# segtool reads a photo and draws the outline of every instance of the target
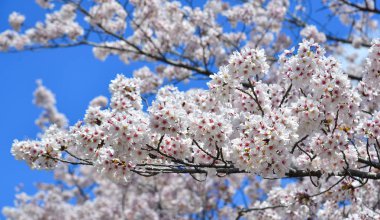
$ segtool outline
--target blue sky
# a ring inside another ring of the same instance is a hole
[[[10,153],[11,145],[14,139],[24,139],[29,138],[34,139],[39,131],[34,122],[41,112],[32,102],[36,79],[42,79],[45,85],[53,91],[56,95],[58,109],[68,117],[71,125],[82,118],[90,100],[99,95],[109,96],[108,89],[109,82],[119,73],[130,75],[134,70],[143,65],[142,63],[126,65],[115,57],[110,57],[104,62],[95,59],[89,47],[80,47],[76,48],[42,50],[34,52],[6,53],[0,53],[0,99],[1,103],[0,114],[0,172],[2,176],[0,183],[0,208],[12,205],[16,191],[14,187],[21,183],[25,184],[23,190],[29,193],[35,192],[34,182],[54,182],[52,172],[31,170],[24,162],[16,161]],[[36,20],[44,19],[44,11],[35,4],[33,0],[1,0],[0,5],[0,32],[8,28],[8,15],[14,10],[26,15],[26,26],[32,26]],[[204,86],[204,82],[200,82],[198,86]],[[181,85],[181,90],[189,87]]]

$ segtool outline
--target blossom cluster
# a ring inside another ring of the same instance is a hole
[[[247,1],[238,5],[218,0],[209,0],[201,8],[182,1],[153,0],[149,1],[131,0],[124,4],[115,0],[94,0],[92,5],[81,1],[55,4],[50,0],[36,0],[41,7],[51,10],[43,21],[30,28],[25,27],[25,16],[14,11],[7,20],[12,29],[0,33],[0,51],[90,45],[96,58],[104,60],[111,55],[118,56],[125,64],[134,61],[160,61],[153,71],[148,66],[134,71],[131,79],[119,73],[110,83],[110,104],[105,96],[96,97],[90,103],[83,119],[69,127],[66,117],[58,111],[54,94],[39,82],[35,94],[34,103],[45,110],[36,122],[43,132],[36,140],[14,140],[11,151],[17,160],[24,160],[32,169],[55,169],[59,179],[70,187],[46,186],[35,196],[19,195],[18,209],[4,209],[6,217],[17,219],[30,217],[40,219],[50,215],[58,218],[119,219],[184,219],[211,213],[209,218],[214,217],[213,211],[218,210],[218,218],[279,219],[335,218],[339,216],[355,219],[379,218],[379,201],[368,193],[379,194],[379,183],[368,179],[379,179],[380,89],[380,39],[372,40],[361,81],[355,86],[336,58],[330,56],[332,47],[326,40],[349,42],[355,47],[368,44],[365,28],[375,29],[378,25],[372,14],[363,11],[380,12],[371,2],[347,4],[343,1],[323,1],[343,24],[352,25],[352,35],[345,39],[331,37],[316,26],[307,24],[288,11],[292,4],[287,0]],[[300,28],[300,35],[305,38],[299,45],[283,52],[277,60],[277,55],[292,42],[283,32],[283,22],[292,23]],[[193,89],[182,91],[169,83],[186,82],[199,76],[211,76],[206,89]],[[266,180],[284,177],[307,177],[281,188],[278,180],[270,183]],[[64,164],[79,164],[87,166],[79,176]],[[235,192],[243,193],[244,207],[234,204]],[[96,198],[92,201],[83,189],[95,187]],[[225,183],[215,177],[235,173]],[[193,184],[189,178],[201,180],[206,177],[204,184]],[[147,94],[156,96],[151,103],[142,97]],[[158,175],[156,179],[140,178],[137,174],[144,176]],[[191,173],[182,176],[160,173]],[[249,213],[249,204],[254,206],[254,213]],[[303,7],[296,6],[297,13],[304,11]],[[77,201],[77,206],[73,207],[71,200]],[[255,175],[260,175],[264,180],[258,180]],[[353,72],[361,70],[358,66]]]
[[[25,20],[25,16],[22,15],[16,12],[13,12],[13,13],[9,15],[9,19],[8,20],[10,24],[15,31],[20,31],[21,26],[22,26]]]
[[[334,15],[340,20],[343,25],[350,27],[352,32],[351,36],[352,40],[351,42],[354,47],[357,48],[359,47],[368,40],[363,30],[376,30],[379,24],[378,20],[375,15],[375,13],[367,13],[371,11],[376,11],[378,6],[375,1],[354,2],[346,1],[333,0],[331,1],[322,1],[330,11]]]
[[[62,128],[68,125],[68,121],[65,115],[59,112],[56,106],[56,100],[54,94],[48,89],[44,86],[43,85],[41,80],[37,80],[37,88],[34,93],[34,98],[35,96],[34,103],[35,105],[44,109],[45,110],[36,121],[36,123],[39,127],[43,129],[52,124],[55,124],[57,127]]]
[[[311,40],[312,39],[316,42],[320,43],[324,43],[326,41],[326,37],[324,33],[319,32],[315,25],[309,25],[311,26],[306,26],[305,28],[301,30],[300,34],[303,38]]]
[[[366,147],[361,138],[370,138],[369,144],[377,144],[378,113],[374,113],[374,119],[360,111],[364,106],[358,89],[352,88],[347,77],[340,69],[339,64],[334,58],[325,56],[323,48],[312,41],[305,41],[300,44],[296,54],[283,55],[279,72],[282,76],[282,84],[268,85],[257,77],[268,71],[264,51],[245,49],[241,54],[236,53],[231,56],[232,62],[221,68],[219,72],[213,76],[209,84],[209,90],[190,90],[184,93],[173,86],[164,86],[158,90],[156,97],[145,113],[141,96],[146,85],[141,82],[142,73],[136,73],[136,78],[127,78],[120,74],[110,83],[111,101],[109,108],[104,108],[106,100],[92,102],[88,109],[83,122],[79,122],[67,129],[52,118],[47,119],[53,124],[39,141],[16,141],[12,148],[12,153],[19,159],[27,160],[32,167],[41,168],[53,168],[64,155],[63,151],[74,152],[88,163],[94,164],[100,173],[118,182],[126,182],[135,167],[150,163],[166,164],[180,161],[186,166],[190,161],[196,165],[212,165],[230,162],[237,168],[265,176],[285,176],[291,169],[304,168],[337,174],[349,168],[357,168],[358,157],[369,158],[364,154]],[[54,113],[55,96],[40,84],[35,94],[36,104]],[[49,134],[58,129],[62,130],[52,140]],[[378,45],[376,40],[371,50],[373,54]],[[369,74],[375,74],[374,65]],[[369,153],[372,158],[374,152],[372,148]],[[272,97],[274,93],[283,97]],[[140,70],[149,73],[148,68]],[[354,138],[359,138],[355,145]],[[245,59],[240,63],[238,59]],[[248,67],[249,71],[242,71]],[[253,67],[258,71],[251,71]]]
[[[15,141],[13,147],[11,151],[15,158],[19,160],[25,160],[31,168],[38,169],[51,169],[57,166],[58,159],[61,155],[62,147],[69,143],[71,141],[68,137],[66,132],[60,129],[55,125],[50,126],[41,137],[41,141],[33,141],[29,140],[23,141]]]
[[[84,19],[89,23],[94,26],[99,26],[113,33],[122,32],[126,29],[126,21],[127,13],[124,9],[122,5],[118,2],[114,0],[110,0],[102,1],[104,0],[95,1],[97,4],[91,7],[89,11],[89,15]]]
[[[319,187],[313,186],[311,182],[306,180],[289,183],[285,186],[281,186],[280,180],[260,180],[256,178],[237,174],[226,178],[210,177],[204,182],[197,182],[189,176],[170,174],[148,178],[132,175],[128,183],[124,185],[117,184],[101,177],[90,167],[82,167],[74,172],[68,172],[68,166],[59,166],[55,171],[55,177],[63,186],[48,184],[38,184],[38,193],[31,195],[22,192],[16,196],[14,207],[3,207],[3,214],[10,219],[39,219],[43,217],[50,217],[66,219],[75,218],[91,219],[114,218],[143,219],[196,219],[206,214],[226,219],[236,219],[239,215],[239,210],[243,210],[246,206],[253,207],[255,211],[245,213],[242,217],[253,219],[273,219],[292,218],[301,219],[311,217],[322,219],[336,218],[359,219],[379,219],[377,201],[376,197],[368,196],[369,193],[377,194],[379,190],[379,182],[371,181],[358,190],[356,183],[347,178],[331,177],[326,180],[318,180]],[[240,194],[246,203],[240,204],[232,199]],[[326,193],[320,194],[335,185],[337,181],[341,182]],[[88,197],[91,193],[96,196],[93,198]],[[375,207],[373,210],[367,207]]]
[[[267,48],[271,55],[277,53],[290,43],[290,38],[280,34],[283,21],[289,6],[288,0],[273,0],[266,2],[250,2],[236,5],[228,2],[211,0],[206,2],[202,8],[192,7],[184,2],[159,0],[149,1],[137,1],[93,0],[92,4],[87,4],[83,2],[69,1],[62,3],[51,0],[36,0],[37,4],[44,9],[49,9],[46,15],[45,21],[37,21],[34,27],[28,27],[24,24],[25,16],[15,12],[9,16],[9,22],[12,29],[0,33],[0,51],[19,50],[26,50],[35,48],[66,47],[81,45],[88,45],[92,47],[94,56],[102,61],[110,55],[118,56],[123,62],[160,60],[164,63],[173,65],[162,65],[152,72],[159,85],[164,79],[180,81],[188,80],[192,75],[192,70],[206,68],[210,73],[213,65],[225,65],[229,59],[229,54],[241,46],[256,48],[261,47]],[[249,59],[254,60],[263,58],[263,50],[257,50],[247,51],[243,50],[239,56],[244,60]],[[258,77],[263,76],[268,69],[268,65],[254,67],[254,62],[253,66],[249,66],[239,72],[255,71]],[[223,26],[230,26],[232,30],[226,33]],[[151,86],[141,90],[152,89],[148,93],[156,90]],[[244,30],[237,26],[241,23],[245,25]],[[182,66],[198,66],[191,69]],[[257,61],[262,65],[266,62]],[[238,58],[231,57],[231,61]]]
[[[255,173],[268,176],[274,173],[281,176],[285,174],[288,170],[290,165],[289,154],[293,143],[297,140],[298,136],[295,132],[298,126],[291,115],[285,112],[277,111],[266,115],[264,117],[257,115],[246,115],[245,122],[241,127],[242,128],[240,137],[233,140],[234,155],[239,167],[253,171]]]
[[[380,73],[379,75],[380,67],[380,42],[378,39],[373,42],[373,46],[369,49],[369,53],[366,62],[366,66],[363,76],[363,80],[359,84],[357,88],[362,97],[363,105],[367,106],[367,110],[372,111],[378,109],[379,105],[379,95],[380,91],[378,85],[380,78]]]

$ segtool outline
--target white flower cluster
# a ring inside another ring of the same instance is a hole
[[[369,111],[374,110],[379,108],[380,98],[380,90],[379,86],[380,80],[380,40],[378,38],[372,42],[372,46],[369,50],[369,52],[366,64],[366,69],[364,70],[363,79],[358,86],[358,90],[362,97],[363,101],[362,105],[365,105]]]
[[[183,159],[183,165],[189,162],[199,165],[219,165],[228,161],[237,168],[261,175],[282,177],[288,173],[290,169],[301,168],[318,171],[324,174],[339,173],[359,167],[358,158],[375,158],[373,148],[367,153],[363,138],[369,138],[369,144],[376,144],[379,115],[376,111],[372,119],[360,112],[361,98],[357,90],[351,87],[348,79],[342,72],[339,65],[335,59],[324,56],[324,49],[314,42],[305,41],[300,44],[297,54],[283,55],[279,72],[282,76],[281,83],[266,84],[262,81],[250,80],[243,75],[236,77],[237,71],[229,71],[237,67],[229,63],[213,76],[209,84],[209,90],[194,89],[183,93],[173,86],[165,86],[158,90],[156,98],[145,112],[143,108],[141,94],[142,79],[130,78],[118,74],[110,83],[111,100],[110,109],[103,109],[106,105],[104,98],[92,102],[87,111],[84,120],[57,135],[57,139],[68,140],[61,146],[45,147],[46,137],[38,141],[15,142],[11,151],[19,158],[27,160],[30,165],[39,167],[32,162],[42,160],[56,163],[60,159],[61,151],[71,151],[95,165],[102,174],[118,182],[126,182],[130,176],[131,171],[142,164],[155,163],[166,165]],[[54,107],[55,103],[54,95],[40,84],[36,93],[36,104],[46,109]],[[264,67],[268,65],[262,57],[249,58],[249,63]],[[42,152],[33,157],[27,156],[35,149]],[[52,118],[48,122],[62,128]],[[239,69],[246,69],[243,64]],[[239,57],[235,52],[233,58]],[[244,53],[252,51],[247,49]]]
[[[151,126],[153,130],[162,135],[168,134],[175,136],[178,134],[183,134],[186,132],[187,128],[186,112],[183,108],[183,93],[179,92],[175,87],[167,86],[160,89],[157,95],[156,99],[149,108]]]
[[[71,141],[66,132],[63,131],[57,127],[58,126],[53,125],[46,130],[42,137],[40,141],[15,141],[12,148],[11,153],[19,160],[25,160],[31,168],[36,169],[52,169],[56,167],[58,160],[55,158],[59,158],[61,153],[60,153],[62,146],[67,146]]]
[[[242,131],[240,138],[233,140],[233,157],[239,167],[253,171],[254,173],[261,174],[265,176],[271,175],[274,173],[280,176],[285,174],[288,170],[290,164],[289,155],[294,142],[297,140],[298,136],[295,132],[298,126],[294,118],[288,113],[278,111],[276,112],[272,112],[264,117],[256,115],[247,115],[244,124],[241,125]]]
[[[92,100],[91,101],[89,105],[93,107],[106,107],[108,104],[108,98],[104,96],[100,96],[96,97]]]
[[[171,81],[173,80],[177,80],[180,81],[185,80],[186,83],[186,81],[191,75],[192,74],[191,71],[185,70],[186,69],[170,66],[160,66],[157,68],[157,72],[158,74],[161,78],[165,78]]]
[[[47,193],[38,194],[35,198],[20,195],[19,210],[5,209],[5,215],[12,219],[46,218],[131,219],[180,219],[195,216],[202,211],[202,218],[214,210],[219,210],[218,219],[239,218],[232,210],[243,210],[233,202],[236,191],[248,194],[245,206],[254,205],[257,209],[243,217],[255,219],[298,219],[317,218],[379,219],[379,201],[368,193],[379,194],[379,183],[366,178],[378,179],[380,116],[380,39],[373,40],[359,86],[354,87],[336,59],[327,56],[333,47],[325,42],[327,37],[314,26],[298,21],[297,13],[305,11],[301,5],[296,6],[296,14],[288,13],[289,0],[247,1],[239,5],[219,0],[209,0],[201,7],[190,7],[187,2],[159,0],[132,0],[123,5],[117,0],[93,0],[94,4],[79,2],[57,4],[60,8],[47,14],[45,20],[28,29],[24,27],[25,17],[17,12],[10,14],[8,21],[12,29],[0,33],[0,51],[91,44],[95,57],[103,61],[110,55],[116,55],[125,63],[133,61],[158,61],[165,65],[158,65],[154,72],[145,67],[135,71],[131,79],[119,74],[110,84],[111,99],[109,107],[107,98],[100,96],[91,101],[83,120],[70,127],[64,115],[58,112],[54,94],[40,83],[35,93],[35,104],[45,110],[37,121],[44,133],[36,140],[14,141],[11,152],[18,159],[37,169],[66,169],[65,174],[58,174],[70,187],[42,187]],[[378,27],[374,15],[379,11],[371,0],[361,3],[333,0],[323,1],[342,22],[352,27],[352,37],[335,41],[351,42],[355,48],[367,44],[366,30]],[[282,31],[282,24],[289,15],[296,26],[303,26],[300,35],[306,39],[295,48],[286,51],[280,56],[278,65],[269,65],[267,60],[275,61],[277,54],[291,43],[291,38]],[[212,75],[207,90],[195,89],[184,92],[173,86],[158,88],[169,81],[185,82],[200,75]],[[202,184],[193,184],[188,176],[163,175],[153,180],[136,178],[133,173],[156,175],[160,172],[189,172],[195,178],[203,175],[210,177]],[[259,183],[254,174],[277,178],[294,175],[308,177],[282,188],[279,181],[269,184],[264,180]],[[68,172],[68,168],[60,167],[64,162],[90,165],[99,172],[88,169],[83,176]],[[215,181],[211,176],[223,174],[222,169],[251,173],[231,176],[227,183]],[[151,106],[143,106],[141,94],[158,92]],[[88,199],[83,189],[95,185],[97,189],[92,192],[98,196],[93,200]],[[51,0],[35,0],[42,7],[51,10],[54,6]],[[71,199],[78,201],[78,208],[72,206]],[[327,54],[319,43],[326,43]],[[231,52],[244,46],[240,52]],[[350,201],[342,206],[337,203]],[[76,20],[83,17],[86,22]]]
[[[266,62],[266,57],[263,49],[259,50],[257,49],[253,49],[245,48],[240,52],[236,52],[230,57],[229,64],[229,70],[231,75],[235,78],[245,81],[253,78],[260,79],[264,77],[270,66]]]
[[[312,161],[312,168],[322,170],[323,172],[330,173],[341,171],[348,167],[355,168],[357,159],[357,153],[354,146],[348,142],[347,134],[343,131],[337,130],[332,135],[326,136],[322,134],[316,135],[311,139],[310,143],[310,152],[318,156]],[[299,159],[310,163],[310,160],[304,156]],[[304,163],[303,165],[307,167]]]
[[[378,112],[374,112],[373,117],[365,121],[364,119],[359,125],[357,129],[360,134],[367,138],[370,144],[379,144],[380,142],[379,138],[380,136],[380,112],[376,111]]]
[[[23,15],[16,12],[14,12],[10,14],[8,20],[9,23],[15,31],[20,31],[21,27],[23,24],[25,20],[25,16],[23,16]]]
[[[252,82],[253,85],[255,94],[251,91],[248,90],[248,94],[243,92],[239,90],[235,90],[233,95],[232,98],[233,107],[239,109],[240,111],[253,113],[256,114],[260,114],[261,112],[261,108],[264,112],[268,112],[270,111],[272,106],[271,104],[269,93],[270,89],[268,85],[261,82]],[[257,98],[257,102],[251,97],[255,97],[256,93]]]
[[[11,47],[13,47],[19,50],[23,49],[25,45],[29,44],[30,42],[29,38],[27,36],[21,35],[17,32],[12,30],[8,30],[1,33],[0,34],[0,51],[6,51]]]
[[[301,30],[300,35],[306,39],[310,40],[313,39],[314,41],[315,42],[320,43],[324,43],[326,41],[326,37],[324,33],[319,32],[315,25],[309,25],[307,26]]]
[[[113,81],[112,79],[109,89],[112,95],[111,102],[111,107],[120,111],[124,111],[132,108],[138,110],[142,109],[142,103],[140,88],[141,83],[139,79],[129,79],[124,76],[119,74]]]
[[[289,0],[261,2],[249,2],[242,4],[231,4],[221,1],[206,1],[203,7],[190,7],[180,1],[153,0],[149,1],[126,1],[130,4],[124,4],[115,0],[93,0],[88,4],[84,2],[67,2],[54,5],[52,0],[35,0],[42,8],[55,11],[47,12],[45,21],[38,21],[32,28],[21,28],[23,32],[18,32],[24,20],[22,15],[15,13],[10,15],[9,20],[13,29],[0,33],[0,51],[31,49],[35,48],[66,47],[82,45],[90,45],[96,58],[103,60],[110,55],[116,55],[124,62],[161,59],[164,63],[168,62],[175,65],[164,65],[157,67],[153,78],[158,79],[153,85],[160,84],[163,80],[188,82],[194,72],[182,66],[195,66],[194,70],[205,68],[209,72],[213,71],[213,66],[225,65],[232,51],[242,46],[254,48],[264,48],[268,49],[267,53],[272,56],[287,46],[291,39],[279,33],[289,5]],[[241,75],[249,71],[251,75],[262,77],[268,69],[262,49],[248,49],[236,54],[243,61],[246,68],[235,73]],[[234,25],[242,23],[247,29],[239,31]],[[231,26],[232,32],[225,33],[224,26]],[[142,86],[142,92],[154,86]],[[145,80],[149,76],[140,73]],[[82,22],[82,17],[87,22]]]
[[[54,171],[57,181],[69,187],[64,187],[51,184],[37,184],[38,192],[32,196],[22,192],[16,196],[14,207],[3,207],[3,214],[10,219],[40,219],[44,217],[66,219],[76,219],[80,218],[85,220],[110,218],[127,219],[149,219],[153,220],[166,219],[191,219],[183,217],[189,215],[200,217],[205,213],[212,213],[217,206],[223,210],[220,214],[226,219],[230,219],[236,214],[234,209],[227,212],[231,206],[229,202],[222,206],[215,201],[222,199],[228,201],[232,199],[236,190],[245,179],[244,175],[228,178],[209,178],[203,183],[199,183],[187,175],[177,175],[173,174],[159,175],[149,178],[132,175],[128,183],[122,185],[114,183],[97,175],[93,168],[82,167],[69,174],[67,166],[63,166]],[[253,191],[261,190],[262,184],[253,178],[248,178],[252,186],[246,187]],[[206,194],[209,200],[203,200]],[[256,202],[259,198],[252,198]],[[89,199],[91,194],[93,198]]]
[[[70,40],[75,41],[79,37],[83,35],[84,31],[82,27],[75,20],[77,16],[76,12],[77,8],[74,4],[64,4],[60,9],[50,14],[47,14],[44,22],[37,22],[34,28],[25,29],[25,33],[18,33],[25,19],[24,16],[17,13],[12,13],[9,18],[9,22],[15,31],[8,30],[0,33],[0,51],[6,51],[13,47],[18,50],[22,50],[27,46],[34,44],[48,45],[52,39],[67,38]],[[50,1],[42,0],[40,2],[44,4],[44,7],[50,7]]]
[[[182,159],[189,159],[191,154],[192,154],[191,147],[193,141],[189,138],[184,137],[186,136],[180,135],[175,135],[173,136],[165,135],[160,146],[160,151],[172,157]],[[159,143],[160,139],[157,135],[157,138],[153,137],[154,140],[153,143],[156,147]],[[155,155],[158,157],[163,160],[167,159],[160,155]]]
[[[52,0],[36,0],[36,2],[40,7],[48,9],[51,9],[55,6],[54,5],[51,1]]]
[[[221,100],[221,102],[230,101],[230,94],[232,94],[236,89],[237,88],[234,88],[239,86],[235,79],[234,81],[229,73],[229,68],[226,66],[222,66],[224,67],[221,67],[218,73],[211,76],[210,77],[211,79],[209,83],[208,81],[208,86],[210,90],[211,93],[219,100]]]
[[[296,55],[292,56],[291,53],[285,54],[284,58],[290,55],[291,57],[286,59],[283,68],[284,73],[291,81],[294,87],[298,88],[302,88],[304,90],[309,87],[312,78],[324,71],[322,64],[325,52],[323,48],[322,48],[317,44],[312,41],[305,41],[300,44]]]
[[[64,4],[60,9],[56,11],[51,14],[47,14],[46,18],[44,23],[40,22],[37,22],[35,27],[30,29],[26,30],[25,34],[30,41],[36,43],[43,44],[47,44],[51,40],[64,37],[68,37],[69,39],[74,40],[78,38],[79,36],[83,35],[84,31],[82,27],[75,20],[77,16],[76,11],[77,9],[75,5],[71,4]]]
[[[53,93],[43,85],[41,80],[37,80],[37,88],[34,93],[34,104],[44,109],[45,110],[36,121],[36,123],[40,128],[45,129],[48,125],[53,124],[54,124],[60,128],[66,127],[68,123],[67,119],[64,114],[60,113],[57,109],[55,105],[56,105],[56,100]]]
[[[220,112],[221,110],[220,108],[218,99],[212,95],[209,90],[195,89],[193,89],[186,92],[184,100],[187,100],[182,103],[184,108],[188,114],[189,114],[197,110],[199,110],[203,112]]]
[[[158,87],[162,85],[163,81],[163,79],[153,73],[149,68],[145,66],[145,67],[139,69],[133,72],[133,77],[137,79],[140,79],[141,83],[140,87],[141,89],[141,93],[152,93],[156,91]]]
[[[108,31],[113,33],[124,32],[126,28],[126,21],[127,13],[119,2],[114,0],[96,0],[97,4],[94,5],[89,11],[89,15],[84,19],[88,22],[95,27],[99,26],[106,29]]]
[[[231,124],[226,123],[225,116],[213,113],[199,112],[193,112],[189,117],[189,134],[194,141],[196,141],[195,145],[198,147],[194,147],[195,155],[199,154],[201,158],[206,159],[210,162],[212,158],[201,150],[207,151],[210,155],[218,155],[217,151],[221,148],[222,149],[228,150],[230,144],[229,141],[229,137],[232,132],[232,128]]]
[[[306,97],[301,97],[298,101],[292,104],[292,108],[293,114],[297,116],[298,120],[299,127],[298,128],[298,134],[302,137],[313,132],[318,129],[320,124],[324,118],[324,109],[323,105],[318,102]]]

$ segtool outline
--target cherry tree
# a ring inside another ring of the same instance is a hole
[[[157,68],[143,67],[135,71],[130,78],[120,74],[109,84],[110,100],[100,95],[92,100],[82,120],[69,126],[65,115],[57,110],[55,95],[38,80],[34,103],[44,110],[36,122],[43,132],[37,140],[15,140],[10,151],[16,159],[23,160],[33,169],[52,169],[61,185],[40,184],[38,194],[31,196],[22,193],[17,195],[15,206],[3,208],[4,215],[11,219],[214,219],[295,219],[322,218],[379,219],[380,215],[379,183],[380,175],[379,137],[380,129],[379,95],[380,71],[380,40],[372,37],[377,25],[380,8],[375,1],[349,1],[343,0],[321,1],[317,12],[339,21],[346,33],[339,35],[332,32],[330,23],[321,24],[311,2],[282,0],[258,1],[232,1],[210,0],[201,5],[195,1],[170,1],[64,0],[60,1],[36,0],[40,6],[47,9],[46,19],[30,27],[25,27],[26,17],[14,11],[9,17],[10,29],[0,33],[0,50],[6,52],[84,46],[91,47],[96,58],[103,60],[110,56],[117,56],[125,63],[144,61],[155,63]],[[354,64],[355,55],[345,53],[348,43],[355,48],[362,47],[368,48],[368,55],[363,65],[344,67],[334,56]],[[208,89],[179,90],[174,84],[184,81],[189,83],[206,77]],[[151,103],[146,101],[146,95],[156,96]],[[289,178],[293,181],[285,186],[279,184]]]

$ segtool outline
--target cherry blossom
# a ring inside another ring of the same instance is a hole
[[[47,218],[78,219],[240,219],[327,219],[336,218],[361,219],[380,218],[379,193],[380,165],[379,144],[380,122],[379,102],[380,40],[372,38],[366,31],[377,27],[378,6],[370,1],[322,1],[323,9],[335,16],[350,33],[343,37],[332,35],[328,28],[306,19],[308,8],[299,2],[285,0],[230,2],[219,0],[210,0],[198,7],[186,1],[138,1],[94,0],[89,4],[81,1],[67,0],[61,2],[37,0],[37,4],[49,10],[44,21],[38,21],[33,27],[26,27],[24,15],[14,12],[8,17],[11,29],[0,33],[0,51],[30,50],[40,48],[73,47],[83,45],[90,46],[96,59],[103,60],[110,56],[118,56],[123,63],[140,62],[152,63],[134,71],[118,75],[109,83],[110,101],[104,96],[95,97],[90,103],[82,119],[69,125],[68,120],[57,110],[55,95],[38,80],[33,103],[44,110],[36,122],[43,132],[34,140],[14,140],[10,153],[18,160],[23,160],[33,169],[51,169],[62,185],[41,184],[36,195],[17,194],[15,207],[4,207],[3,212],[8,219]],[[357,57],[351,54],[345,54],[343,44],[369,48],[365,64],[347,71],[340,62],[339,55],[353,64]],[[185,92],[175,84],[190,83],[194,80],[207,80],[203,89],[193,87]],[[293,27],[299,39],[288,34]]]
[[[10,24],[14,30],[19,31],[21,27],[25,20],[25,16],[22,15],[16,12],[13,12],[13,13],[9,15],[9,19],[8,20]]]

